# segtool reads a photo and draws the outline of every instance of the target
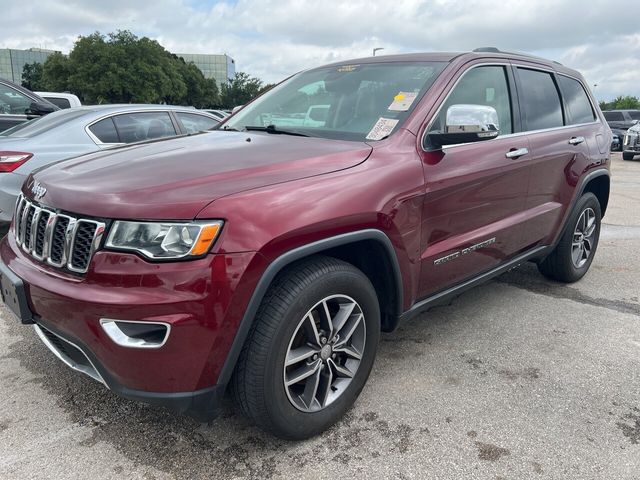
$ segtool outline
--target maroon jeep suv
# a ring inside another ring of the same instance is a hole
[[[125,397],[186,412],[204,421],[214,417],[226,391],[253,422],[281,437],[299,439],[319,433],[341,417],[359,395],[372,368],[380,334],[471,287],[529,260],[537,263],[542,274],[557,281],[575,282],[587,272],[594,257],[609,193],[609,149],[612,134],[580,73],[540,58],[485,48],[466,53],[430,53],[368,58],[334,64],[297,73],[240,110],[216,130],[174,139],[138,144],[78,157],[34,173],[24,184],[10,232],[0,245],[2,298],[23,324],[32,324],[41,340],[59,359]]]

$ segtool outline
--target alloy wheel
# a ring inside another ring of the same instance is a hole
[[[572,241],[571,256],[573,264],[577,269],[583,267],[590,257],[595,245],[595,236],[597,228],[596,219],[596,215],[593,209],[587,207],[581,214],[577,222],[574,232]]]
[[[288,398],[295,407],[304,412],[314,412],[324,409],[342,395],[356,374],[364,352],[366,337],[365,319],[361,308],[355,300],[345,295],[334,295],[325,298],[312,307],[300,321],[290,341],[286,354],[283,372],[284,385]]]

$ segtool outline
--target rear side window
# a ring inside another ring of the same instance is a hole
[[[501,66],[483,66],[474,68],[464,74],[443,105],[431,129],[433,131],[442,129],[444,126],[448,107],[459,104],[469,104],[491,106],[497,110],[501,135],[513,133],[510,96],[505,67]]]
[[[122,143],[129,143],[172,136],[176,136],[176,132],[168,112],[145,112],[117,115],[114,119],[115,125]]]
[[[69,100],[65,98],[44,97],[45,99],[62,109],[69,109],[71,106]]]
[[[524,114],[527,130],[535,130],[553,128],[563,126],[563,117],[560,97],[555,83],[550,73],[521,68],[517,68],[522,92],[519,91],[521,102],[521,109]]]
[[[577,124],[593,122],[596,118],[588,97],[582,85],[577,80],[560,75],[558,77],[568,111],[569,115],[569,124]]]
[[[187,133],[191,134],[210,129],[216,126],[219,122],[212,118],[207,116],[196,114],[179,112],[175,112],[176,115]]]
[[[120,143],[116,129],[112,117],[101,120],[89,127],[89,129],[93,135],[99,139],[103,143]]]
[[[604,116],[607,121],[625,121],[624,116],[622,112],[619,112],[610,111],[606,112],[603,112]]]
[[[631,111],[629,112],[628,112],[632,120],[640,120],[640,111]]]

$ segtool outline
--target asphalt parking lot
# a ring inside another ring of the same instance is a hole
[[[613,183],[610,206],[604,221],[599,249],[589,274],[579,283],[567,286],[544,280],[533,265],[525,265],[430,312],[383,337],[372,375],[357,404],[344,419],[320,437],[300,443],[281,442],[251,426],[228,404],[220,418],[208,425],[116,397],[97,383],[64,367],[40,342],[31,328],[20,326],[4,308],[0,311],[0,478],[190,478],[444,478],[521,479],[525,478],[628,479],[640,477],[640,224],[640,161],[624,162],[617,153],[612,161]]]

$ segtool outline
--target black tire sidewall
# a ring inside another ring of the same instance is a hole
[[[350,271],[334,271],[314,280],[289,306],[273,337],[273,342],[265,363],[265,371],[264,398],[266,409],[273,427],[281,436],[294,439],[307,438],[321,432],[341,417],[354,402],[365,384],[373,365],[380,335],[380,318],[379,307],[374,288],[364,275],[354,269]],[[300,321],[309,310],[319,301],[328,296],[338,294],[350,296],[358,303],[364,314],[366,330],[366,340],[363,358],[353,379],[343,394],[323,410],[311,413],[302,412],[292,405],[286,393],[283,378],[284,359],[292,336]]]

